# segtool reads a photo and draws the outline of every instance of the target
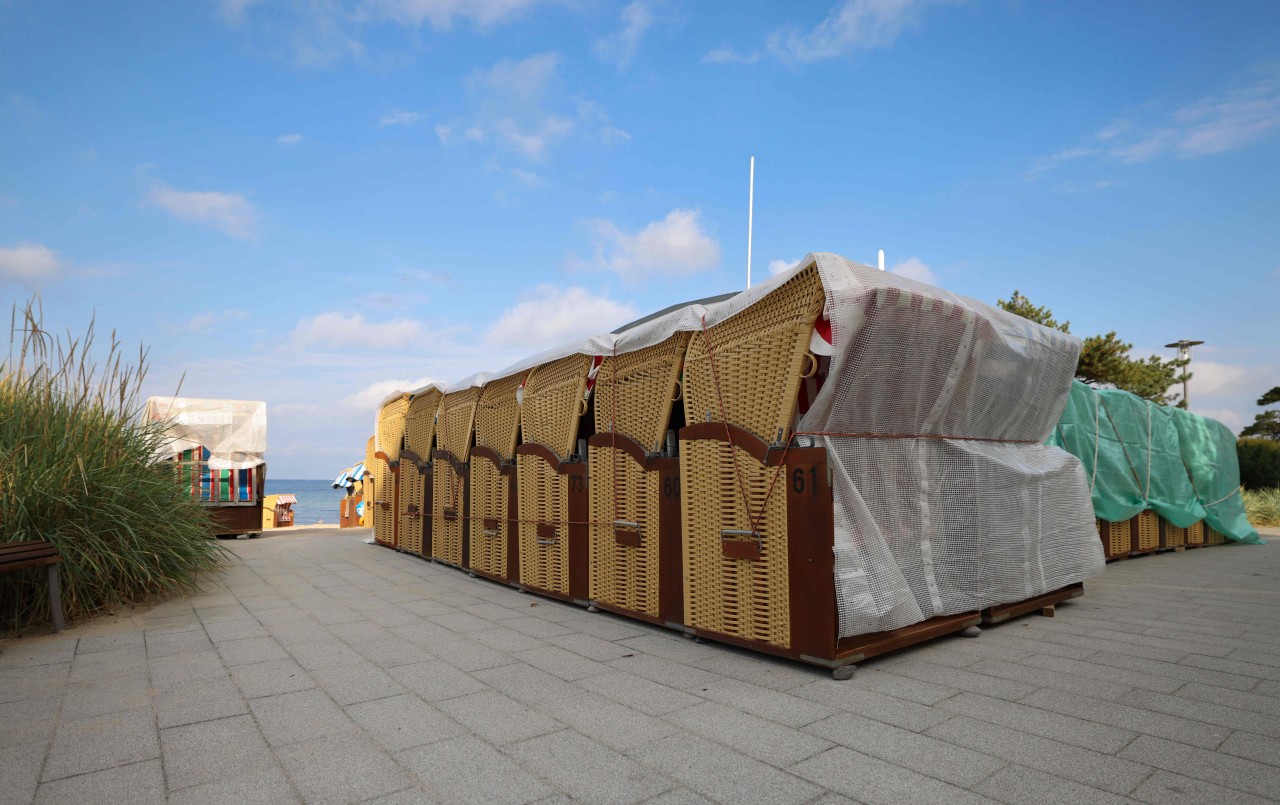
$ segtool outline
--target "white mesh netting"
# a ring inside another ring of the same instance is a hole
[[[1102,571],[1105,561],[1095,530],[1087,480],[1079,461],[1065,451],[1042,444],[1063,410],[1080,348],[1078,339],[973,300],[824,253],[805,259],[816,262],[826,290],[834,351],[828,378],[799,426],[826,446],[831,457],[835,502],[835,577],[841,636],[899,628],[928,618],[1022,600],[1084,580]]]
[[[147,400],[145,416],[148,421],[168,422],[166,434],[169,439],[161,446],[159,458],[171,458],[182,451],[202,447],[211,452],[207,467],[218,470],[251,468],[262,464],[267,447],[266,402],[250,401],[168,397],[152,397]]]
[[[793,269],[726,300],[686,306],[626,328],[531,356],[493,375],[500,378],[572,354],[607,356],[647,348],[680,331],[698,332],[750,307],[801,271],[816,264],[826,293],[825,316],[831,323],[831,355],[825,381],[796,429],[827,448],[832,470],[835,512],[835,575],[840,637],[899,628],[934,617],[1023,600],[1082,581],[1103,571],[1104,557],[1094,524],[1088,480],[1076,457],[1043,443],[1064,409],[1080,347],[1080,340],[968,298],[827,254],[810,254]]]

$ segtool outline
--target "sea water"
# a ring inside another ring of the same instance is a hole
[[[338,527],[340,512],[340,502],[346,491],[332,488],[331,481],[308,479],[276,479],[268,475],[265,484],[265,495],[290,493],[296,496],[297,500],[293,507],[295,525],[307,525],[321,522]]]

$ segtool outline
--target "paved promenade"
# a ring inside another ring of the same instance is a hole
[[[816,669],[714,644],[695,644],[671,632],[529,595],[360,541],[369,531],[303,530],[228,544],[239,560],[200,594],[50,635],[0,644],[0,802],[305,802],[894,803],[1242,803],[1280,800],[1280,532],[1267,547],[1225,546],[1118,562],[1052,619],[1030,616],[986,630],[978,640],[950,637],[862,665],[854,679],[840,683]]]

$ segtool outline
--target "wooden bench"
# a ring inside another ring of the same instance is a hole
[[[44,566],[48,567],[49,594],[55,634],[65,628],[61,603],[61,589],[58,565],[61,560],[57,547],[51,543],[42,541],[21,541],[23,542],[0,543],[0,573]]]

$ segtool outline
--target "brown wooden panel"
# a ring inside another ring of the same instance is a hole
[[[684,625],[683,562],[681,498],[679,459],[674,457],[649,459],[649,465],[660,472],[661,494],[659,501],[659,614],[664,622]]]
[[[990,607],[981,611],[984,624],[994,624],[1083,595],[1084,589],[1082,582],[1022,601]]]
[[[720,422],[706,422],[686,426],[679,431],[679,437],[681,441],[700,440],[713,440],[729,442],[749,453],[760,463],[765,463],[769,452],[768,445],[750,432],[734,425]]]
[[[433,512],[434,498],[434,480],[432,474],[432,464],[427,462],[422,479],[424,486],[424,511],[429,514]],[[431,515],[423,518],[423,535],[421,551],[422,558],[430,558],[432,554],[432,536],[434,524],[434,519]]]
[[[570,598],[585,601],[589,598],[589,567],[590,557],[589,534],[590,498],[587,488],[587,462],[562,463],[559,470],[565,477],[568,485],[569,589]]]
[[[837,658],[859,661],[967,628],[981,623],[981,614],[977,611],[945,616],[940,616],[896,630],[854,636],[839,639],[837,649]]]
[[[400,519],[398,516],[400,505],[400,485],[399,481],[400,473],[400,468],[398,462],[391,465],[393,489],[393,503],[392,512],[398,513],[393,518],[393,531],[392,548],[398,548],[400,544]]]
[[[539,457],[547,463],[557,472],[563,474],[564,472],[560,458],[549,448],[543,445],[534,443],[525,443],[516,447],[516,455],[531,455]]]
[[[0,565],[0,572],[4,572],[17,571],[25,569],[50,565],[55,565],[60,563],[60,557],[54,556],[23,560],[18,562],[5,562]]]
[[[756,540],[723,539],[721,545],[724,555],[729,558],[757,561],[761,558],[760,543]]]
[[[24,541],[20,542],[0,544],[0,563],[5,563],[11,561],[27,560],[58,555],[58,548],[51,543],[42,541]]]
[[[588,445],[598,447],[611,447],[626,453],[640,465],[645,467],[648,456],[645,448],[637,442],[624,434],[609,432],[596,433],[588,438]]]
[[[785,490],[774,490],[787,494],[787,510],[790,628],[792,648],[804,654],[825,659],[833,659],[838,635],[838,616],[835,596],[833,534],[834,529],[833,492],[828,480],[825,449],[819,449],[821,461],[812,461],[813,450],[789,450],[783,477],[778,479],[778,485],[785,485]]]
[[[641,547],[642,541],[639,531],[631,528],[621,527],[615,527],[614,534],[616,543],[620,545],[631,547]]]
[[[537,535],[539,539],[551,540],[557,538],[557,525],[549,523],[538,523],[536,526]]]
[[[506,581],[513,583],[517,582],[519,578],[519,534],[517,523],[519,517],[517,479],[517,468],[513,463],[503,467],[502,473],[507,476],[509,485],[508,489],[507,534],[507,558]]]
[[[235,506],[206,506],[215,527],[215,533],[221,535],[262,532],[263,526],[263,519],[262,508],[260,504]]]

